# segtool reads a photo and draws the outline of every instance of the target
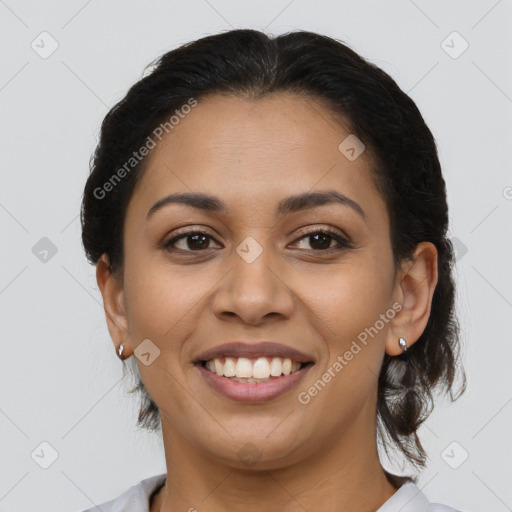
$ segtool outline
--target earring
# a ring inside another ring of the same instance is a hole
[[[124,347],[122,343],[119,348],[117,350],[117,354],[119,358],[119,359],[123,360],[126,358],[123,355]]]
[[[399,337],[398,342],[399,345],[402,350],[402,352],[406,352],[407,348],[407,344],[405,339],[403,337]]]

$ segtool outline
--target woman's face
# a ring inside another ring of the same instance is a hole
[[[373,186],[367,155],[353,138],[341,143],[350,135],[322,105],[308,98],[281,93],[264,99],[250,100],[214,95],[202,100],[150,152],[147,169],[129,204],[125,219],[124,247],[125,261],[123,283],[119,285],[119,306],[126,323],[125,349],[135,352],[142,380],[161,412],[164,435],[207,457],[241,467],[258,460],[261,468],[277,468],[332,447],[341,440],[361,451],[357,440],[374,438],[377,380],[385,351],[392,353],[400,332],[393,331],[404,296],[393,271],[388,212],[383,199]],[[217,368],[230,372],[224,357],[242,358],[238,370],[268,375],[267,364],[281,374],[280,366],[271,360],[300,351],[290,360],[310,364],[290,376],[272,377],[269,382],[237,382],[211,372],[200,363],[212,349],[234,342],[246,343],[245,353],[236,345],[219,350]],[[168,201],[152,207],[169,196],[179,194],[205,194],[213,198],[195,205]],[[258,344],[264,341],[283,345],[268,353]],[[320,196],[307,196],[322,193],[332,200],[317,201]],[[177,238],[191,231],[201,234]]]

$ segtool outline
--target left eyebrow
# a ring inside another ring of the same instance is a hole
[[[276,213],[281,216],[303,210],[309,209],[328,204],[340,204],[349,207],[359,214],[366,222],[368,219],[366,214],[358,203],[346,196],[334,190],[316,192],[308,192],[296,195],[290,196],[280,201],[277,206]],[[227,211],[227,205],[220,199],[211,195],[200,193],[179,193],[175,194],[171,194],[158,200],[149,210],[146,217],[146,221],[155,213],[167,205],[177,203],[187,205],[200,210],[213,212],[222,213]]]
[[[350,207],[352,209],[356,212],[366,221],[368,220],[366,213],[358,203],[346,196],[334,190],[326,190],[328,191],[310,192],[291,196],[281,201],[278,206],[277,211],[278,215],[283,215],[328,204],[339,204]]]

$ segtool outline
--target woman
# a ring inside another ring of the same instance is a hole
[[[452,397],[459,347],[459,327],[454,313],[453,250],[447,234],[448,214],[445,188],[434,139],[415,104],[388,75],[336,40],[309,32],[295,32],[272,38],[255,30],[235,30],[201,39],[165,54],[106,116],[85,189],[82,208],[83,243],[89,260],[97,266],[97,281],[102,294],[109,332],[119,357],[135,371],[143,400],[138,424],[162,431],[168,472],[141,481],[118,498],[100,506],[103,511],[340,511],[417,512],[435,510],[410,476],[400,477],[383,470],[376,445],[379,437],[386,451],[396,448],[420,469],[427,459],[416,432],[433,408],[432,390],[443,387]],[[455,510],[438,504],[436,510]]]

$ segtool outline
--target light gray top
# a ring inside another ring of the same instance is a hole
[[[149,498],[154,489],[162,483],[166,477],[166,473],[143,479],[137,484],[128,489],[116,499],[112,500],[88,509],[82,512],[149,512]],[[400,487],[395,494],[382,505],[376,512],[462,512],[445,505],[430,503],[426,497],[414,482],[407,482]]]

